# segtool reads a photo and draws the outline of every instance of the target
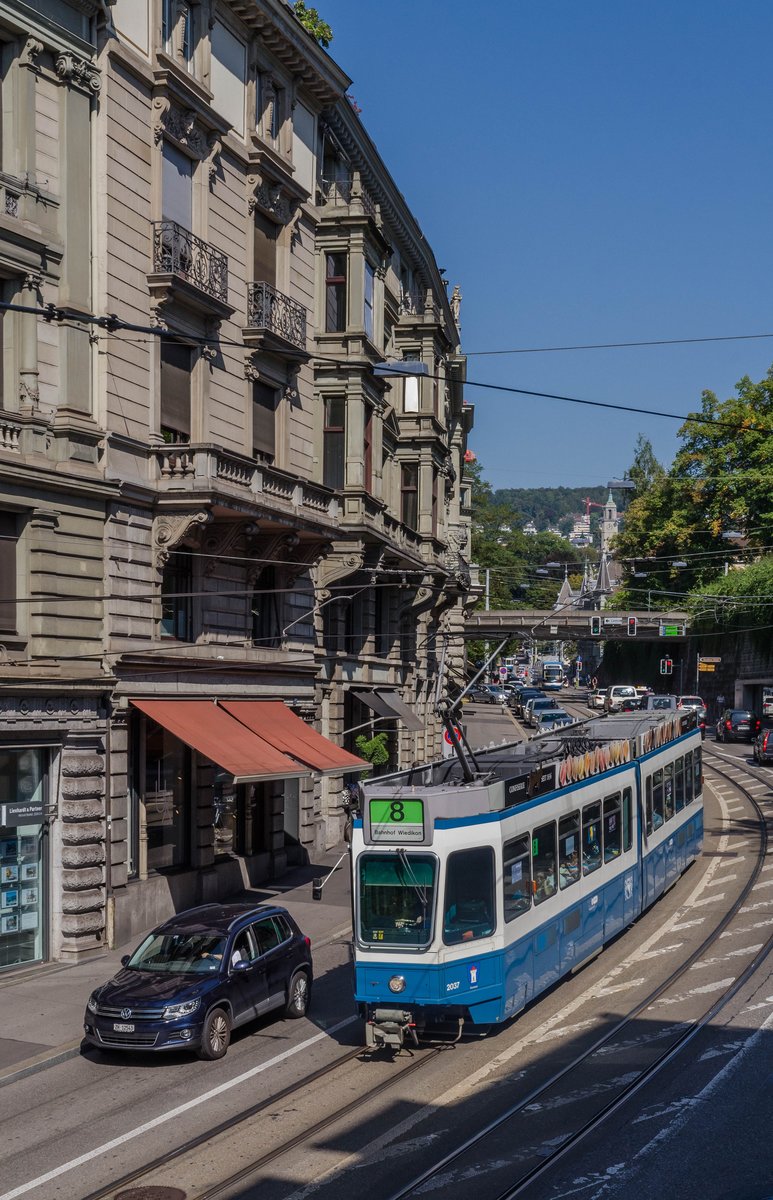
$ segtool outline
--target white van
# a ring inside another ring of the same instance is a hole
[[[616,712],[621,710],[624,701],[630,700],[637,701],[638,699],[636,688],[630,685],[613,685],[608,688],[604,701],[604,707],[606,712]]]

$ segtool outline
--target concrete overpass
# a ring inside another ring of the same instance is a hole
[[[574,641],[589,639],[602,642],[611,640],[644,641],[683,642],[688,632],[688,614],[682,611],[657,612],[633,610],[619,611],[607,609],[596,611],[568,608],[563,611],[521,610],[475,611],[465,620],[464,635],[466,639],[500,639],[514,637],[526,637],[538,640],[559,640]],[[629,618],[636,618],[636,631],[633,635],[628,632]],[[599,633],[593,633],[594,619],[599,621]]]

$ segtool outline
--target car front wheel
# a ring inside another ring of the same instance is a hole
[[[299,971],[293,977],[290,983],[285,1011],[286,1018],[297,1019],[303,1017],[308,1009],[310,998],[310,984],[308,974],[304,971]]]
[[[227,1013],[222,1008],[214,1008],[206,1016],[203,1027],[201,1044],[198,1050],[198,1054],[201,1059],[210,1061],[222,1058],[226,1053],[230,1042],[231,1028],[230,1020]]]

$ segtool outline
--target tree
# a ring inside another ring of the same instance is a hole
[[[307,6],[303,0],[295,0],[293,8],[297,18],[311,36],[324,48],[328,48],[333,38],[333,32],[330,25],[321,19],[316,8]]]
[[[642,495],[665,475],[665,470],[655,457],[651,441],[642,434],[639,434],[635,447],[634,460],[627,474],[635,486],[634,497]]]
[[[745,377],[736,386],[736,395],[720,402],[712,391],[703,391],[700,411],[692,413],[679,432],[682,444],[668,473],[658,469],[647,443],[640,437],[631,476],[636,472],[637,491],[626,513],[624,528],[614,544],[618,556],[626,562],[625,590],[618,595],[619,602],[641,607],[645,594],[655,608],[672,608],[683,601],[684,595],[714,577],[721,555],[730,551],[723,534],[735,531],[752,545],[767,545],[773,533],[773,368],[759,384]],[[686,561],[687,567],[674,567],[674,561]]]

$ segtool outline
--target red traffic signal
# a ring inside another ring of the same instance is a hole
[[[673,661],[669,658],[664,658],[660,660],[660,673],[663,675],[668,675],[672,674],[673,668]]]
[[[629,616],[627,619],[627,632],[628,636],[636,636],[637,630],[637,618],[634,616]]]

